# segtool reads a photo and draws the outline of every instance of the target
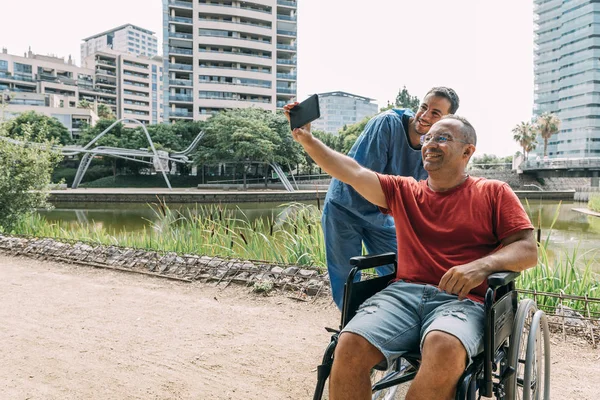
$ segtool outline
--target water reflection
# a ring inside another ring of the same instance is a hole
[[[125,203],[56,203],[55,208],[49,211],[45,210],[37,211],[51,222],[65,222],[74,226],[78,224],[93,224],[110,232],[118,232],[123,231],[130,232],[139,231],[149,227],[159,219],[156,213],[156,205]],[[286,206],[279,203],[262,203],[223,204],[222,206],[232,211],[237,218],[253,221],[259,218],[264,218],[276,216],[285,211]],[[208,207],[212,205],[193,205],[188,203],[180,204],[173,203],[168,205],[171,210],[178,210],[187,215],[187,212],[200,213],[198,209],[203,206]],[[307,201],[301,203],[316,205],[316,201]]]

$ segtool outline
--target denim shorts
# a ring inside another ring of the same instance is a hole
[[[484,306],[469,299],[459,300],[457,296],[445,292],[432,285],[416,284],[397,281],[364,302],[359,308],[354,318],[344,327],[343,332],[350,332],[360,335],[382,352],[389,366],[397,358],[408,354],[415,355],[420,353],[426,335],[432,331],[441,331],[452,335],[460,340],[468,354],[467,367],[471,362],[472,358],[483,351],[483,343],[485,312]]]

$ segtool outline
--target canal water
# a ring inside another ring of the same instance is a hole
[[[600,217],[589,216],[572,210],[574,208],[585,208],[585,203],[545,200],[523,200],[523,205],[528,212],[535,227],[541,226],[541,236],[543,241],[550,234],[550,243],[548,247],[555,256],[561,253],[572,253],[573,249],[577,249],[577,254],[582,255],[587,252],[596,264],[600,264],[600,254],[596,254],[600,246]],[[94,224],[109,231],[136,231],[150,226],[152,222],[157,220],[157,215],[149,205],[141,204],[117,203],[57,203],[52,211],[38,211],[50,221],[62,221],[74,224]],[[279,203],[240,203],[236,206],[229,204],[225,206],[235,211],[238,217],[250,220],[275,216],[285,211],[286,206]],[[189,204],[169,204],[169,208],[182,210],[197,207]],[[594,269],[600,272],[600,267],[596,265]],[[317,202],[304,202],[309,205]]]

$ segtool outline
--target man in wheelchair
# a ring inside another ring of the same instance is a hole
[[[379,174],[362,167],[353,160],[330,149],[311,135],[309,125],[293,131],[293,135],[317,164],[332,176],[352,186],[357,192],[394,218],[398,243],[398,267],[395,281],[362,304],[354,316],[345,326],[337,339],[330,378],[329,399],[371,399],[370,373],[374,366],[384,364],[390,365],[399,357],[420,352],[420,367],[406,395],[406,399],[451,399],[455,397],[458,382],[467,367],[482,349],[486,314],[483,303],[487,287],[486,277],[496,272],[505,271],[521,272],[537,263],[537,248],[531,223],[517,197],[505,182],[469,177],[465,172],[468,161],[474,152],[477,138],[474,128],[466,119],[450,114],[433,125],[429,132],[421,138],[423,164],[430,177],[426,180],[418,182],[411,178]]]

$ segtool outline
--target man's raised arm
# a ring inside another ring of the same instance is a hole
[[[310,129],[310,124],[308,124],[301,128],[295,129],[292,133],[293,138],[302,145],[305,150],[315,162],[326,172],[333,177],[351,186],[367,200],[376,205],[388,209],[386,200],[378,178],[375,172],[363,167],[351,158],[335,151],[331,149],[311,134]]]

